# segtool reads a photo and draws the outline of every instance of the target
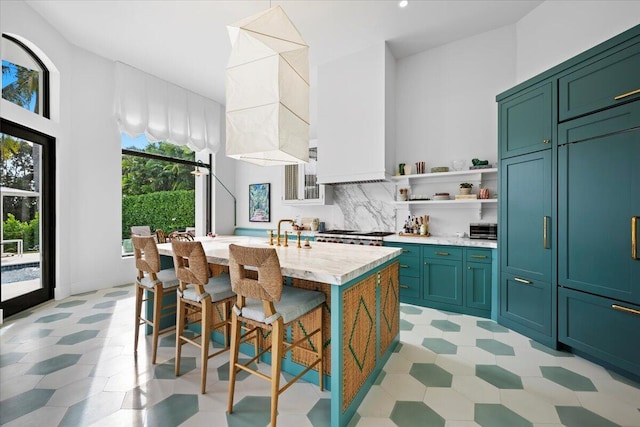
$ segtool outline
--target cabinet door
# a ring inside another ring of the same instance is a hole
[[[554,115],[553,88],[551,81],[516,95],[500,103],[499,108],[499,148],[501,158],[505,158],[551,148]]]
[[[491,277],[492,273],[491,264],[474,262],[467,262],[465,274],[465,307],[487,310],[491,310]]]
[[[463,301],[462,288],[462,261],[424,258],[423,279],[424,283],[423,292],[423,299],[430,301],[448,304],[458,306],[462,306]]]
[[[501,270],[528,279],[551,283],[552,251],[552,176],[551,149],[505,160],[501,164],[500,221],[499,234],[500,238]]]
[[[640,101],[562,124],[559,129],[566,144],[559,148],[559,238],[558,281],[560,285],[619,300],[640,304],[640,256],[637,238],[640,225]]]
[[[551,286],[546,282],[528,280],[523,278],[507,274],[502,274],[500,288],[500,323],[541,341],[548,343],[544,338],[552,335],[552,299]],[[523,325],[526,329],[522,330]]]

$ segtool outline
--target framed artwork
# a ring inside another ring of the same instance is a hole
[[[260,184],[249,184],[249,222],[270,222],[270,183],[264,183]]]

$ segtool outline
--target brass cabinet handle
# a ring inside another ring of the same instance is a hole
[[[621,311],[632,314],[639,315],[640,315],[640,310],[638,310],[622,306],[616,304],[612,304],[611,307],[615,310]]]
[[[400,264],[400,268],[410,268],[409,265]]]
[[[640,89],[636,89],[636,90],[631,91],[614,97],[614,100],[618,100],[640,93]]]
[[[411,251],[408,250],[404,249],[403,248],[402,253],[407,253]]]
[[[474,258],[486,259],[488,257],[485,255],[480,255],[472,254],[471,257]]]
[[[640,259],[638,257],[638,253],[637,230],[637,222],[638,216],[634,216],[632,217],[631,218],[631,255],[632,259],[636,260]]]
[[[521,283],[528,284],[532,284],[532,282],[528,280],[523,279],[516,277],[514,277],[514,280]]]
[[[405,289],[409,289],[409,286],[405,285],[399,285],[400,288]]]
[[[550,143],[552,141],[549,139],[543,139],[543,143],[546,144]]]
[[[549,249],[548,240],[548,225],[549,217],[544,215],[543,220],[543,248],[545,249]]]
[[[451,255],[447,252],[442,252],[436,251],[435,254],[441,256],[448,256]]]

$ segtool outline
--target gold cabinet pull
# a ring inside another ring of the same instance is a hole
[[[474,258],[486,259],[488,257],[485,255],[480,255],[472,254],[471,257]]]
[[[441,256],[448,256],[451,255],[447,252],[442,252],[436,251],[435,254]]]
[[[401,264],[400,263],[400,268],[406,268],[404,269],[410,268],[409,265]]]
[[[543,139],[543,143],[546,144],[548,144],[552,141],[549,139]]]
[[[640,315],[640,310],[630,308],[622,306],[616,304],[612,304],[611,307],[612,308],[615,310],[637,315]]]
[[[528,284],[532,284],[532,282],[528,280],[522,279],[518,277],[514,277],[514,280],[521,283]]]
[[[640,89],[636,89],[636,90],[631,91],[614,97],[614,100],[618,100],[640,93]]]
[[[544,215],[543,220],[543,248],[545,249],[549,249],[548,240],[548,225],[549,217]]]
[[[636,260],[640,259],[638,257],[638,253],[637,230],[637,221],[639,217],[634,215],[631,219],[631,255],[632,259]]]
[[[409,289],[409,286],[405,285],[401,285],[403,284],[399,285],[400,288],[405,289]]]
[[[410,251],[406,249],[402,249],[402,253],[406,253],[410,252]]]

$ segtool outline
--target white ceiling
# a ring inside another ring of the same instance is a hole
[[[259,0],[172,0],[25,0],[28,4],[72,43],[109,59],[121,61],[224,104],[224,72],[230,49],[226,25],[276,5],[281,5],[310,46],[310,65],[312,70],[318,65],[363,49],[383,41],[388,41],[394,55],[398,59],[437,46],[514,23],[543,1],[508,0],[486,1],[482,0],[454,1],[411,0],[408,7],[399,9],[397,0]]]

